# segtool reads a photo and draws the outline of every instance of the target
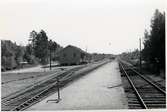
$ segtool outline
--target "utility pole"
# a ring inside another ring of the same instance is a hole
[[[86,52],[85,61],[88,61],[89,63],[87,53],[87,45],[85,50]]]
[[[140,73],[142,73],[142,64],[141,51],[141,38],[139,38],[139,46],[140,52],[139,50],[140,55],[139,53],[140,57],[139,55],[140,60],[139,58],[140,66],[139,64]]]
[[[50,71],[51,69],[51,53],[52,41],[50,39],[49,44],[49,51],[50,51],[49,55],[50,67]]]
[[[50,71],[51,69],[51,47],[50,49]]]

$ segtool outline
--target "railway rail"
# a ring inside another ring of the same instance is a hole
[[[41,97],[47,96],[53,92],[57,91],[56,90],[57,80],[58,77],[56,76],[57,77],[53,77],[50,79],[46,80],[40,84],[37,84],[31,88],[24,91],[24,90],[19,93],[20,94],[15,94],[7,97],[7,98],[2,99],[1,104],[2,110],[8,111],[10,110],[14,110],[18,111],[19,110],[23,110],[27,108],[28,107],[41,99]],[[76,68],[69,71],[65,72],[59,75],[59,76],[60,81],[64,79],[63,78],[72,72],[79,70],[81,68]]]
[[[123,79],[125,84],[124,85],[126,86],[124,86],[126,94],[127,94],[129,107],[131,109],[151,109],[162,108],[166,108],[166,91],[164,89],[165,87],[159,84],[159,85],[153,81],[147,78],[143,75],[134,69],[128,66],[124,63],[120,61],[120,63],[119,63],[121,71],[123,75],[122,76]]]
[[[47,79],[47,80],[30,88],[26,90],[24,90],[16,94],[12,94],[12,95],[1,99],[1,110],[4,111],[19,111],[24,110],[36,103],[47,97],[52,94],[56,92],[57,90],[57,79],[59,79],[59,88],[63,87],[73,80],[81,76],[82,75],[84,75],[93,70],[98,68],[99,67],[107,63],[108,62],[104,62],[98,65],[97,65],[91,69],[88,70],[83,73],[76,74],[73,72],[76,72],[85,67],[81,67],[75,68],[69,71],[67,71],[57,76],[50,78],[52,79]]]

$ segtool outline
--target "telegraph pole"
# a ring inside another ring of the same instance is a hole
[[[139,58],[140,66],[139,64],[140,73],[142,73],[142,64],[141,51],[141,38],[139,38],[139,46],[140,52],[139,50],[140,55],[139,53],[140,57],[139,55],[140,60]]]
[[[50,49],[50,71],[51,69],[51,47]]]
[[[88,61],[89,64],[87,53],[87,45],[85,50],[86,52],[85,61]]]
[[[49,52],[50,50],[49,55],[50,67],[50,71],[51,69],[51,52],[52,42],[53,41],[49,40]]]

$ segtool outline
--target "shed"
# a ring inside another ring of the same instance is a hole
[[[87,53],[81,49],[77,47],[70,45],[69,45],[57,53],[58,60],[61,66],[62,65],[73,65],[80,64],[84,62],[86,62],[86,55]]]

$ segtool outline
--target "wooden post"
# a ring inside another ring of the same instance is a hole
[[[57,86],[58,96],[58,100],[60,100],[60,96],[59,85],[59,79],[57,77]]]

